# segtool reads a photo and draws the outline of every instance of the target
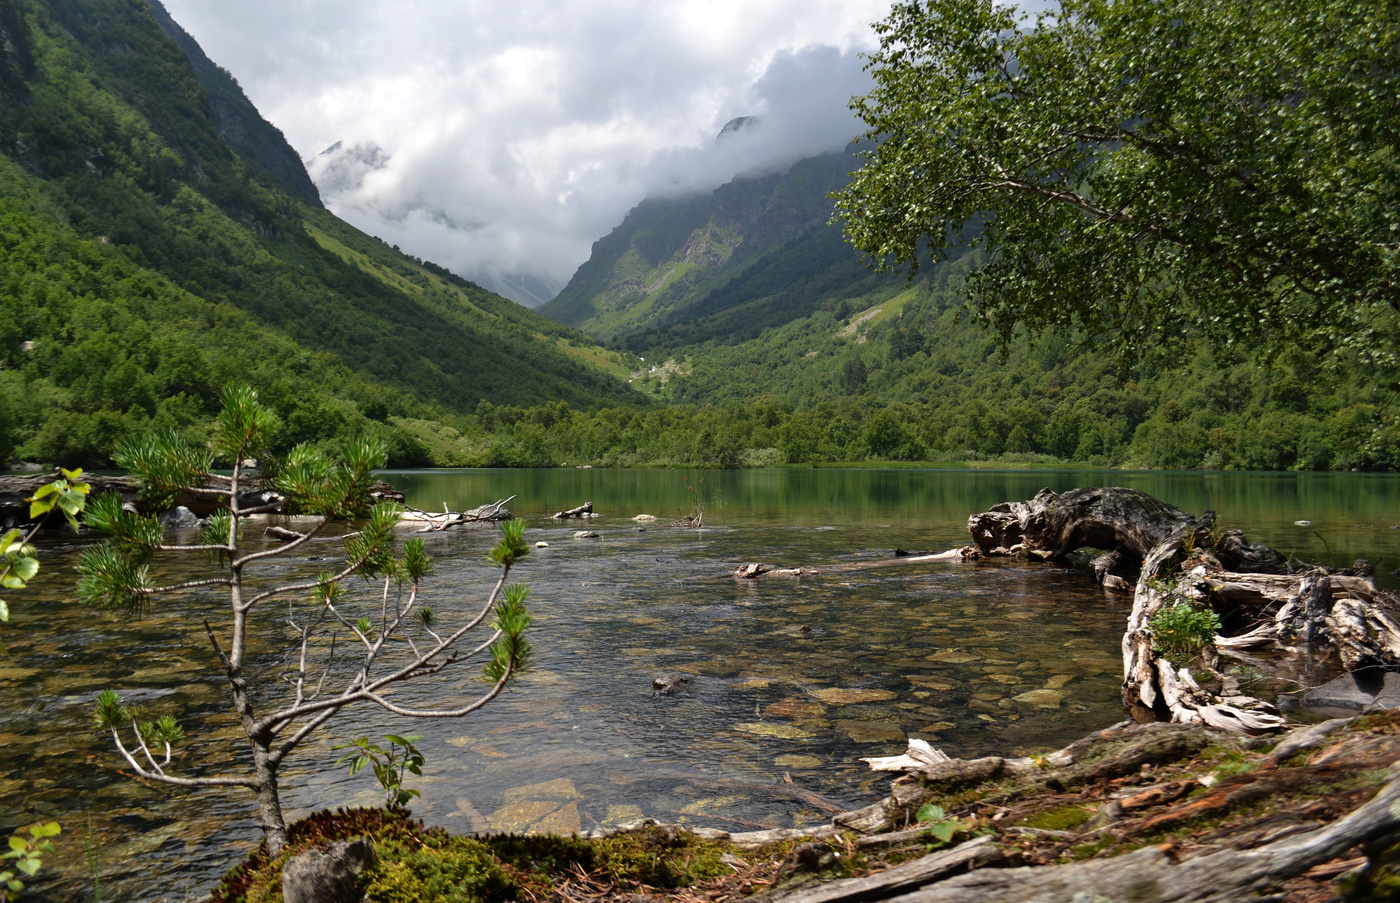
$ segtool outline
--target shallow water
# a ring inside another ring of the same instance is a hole
[[[529,541],[547,541],[512,573],[532,587],[534,667],[510,693],[465,720],[408,722],[365,709],[343,716],[288,763],[283,795],[294,816],[314,808],[375,804],[379,790],[367,772],[349,779],[329,747],[352,737],[417,732],[427,763],[414,813],[455,830],[573,830],[646,817],[736,829],[825,821],[821,800],[852,807],[881,796],[886,779],[872,775],[858,758],[900,752],[907,737],[924,737],[953,755],[1018,754],[1050,749],[1120,719],[1118,642],[1129,601],[1103,594],[1079,573],[1009,562],[941,563],[850,570],[849,565],[889,558],[893,548],[934,552],[966,543],[966,517],[999,501],[1028,498],[1043,486],[1129,484],[1196,513],[1213,507],[1224,523],[1287,552],[1332,563],[1371,557],[1386,584],[1400,559],[1400,533],[1393,522],[1400,480],[1386,476],[1068,472],[798,470],[718,472],[553,470],[397,472],[385,474],[420,508],[461,510],[514,494],[510,508],[530,523]],[[207,790],[171,793],[128,780],[113,749],[86,725],[96,691],[111,686],[156,714],[176,713],[192,737],[178,761],[210,770],[238,755],[237,734],[200,621],[220,614],[216,596],[161,602],[137,622],[67,603],[75,545],[46,547],[34,591],[10,598],[15,619],[2,629],[12,657],[1,660],[0,829],[56,818],[65,829],[40,892],[53,900],[91,897],[83,836],[89,820],[107,900],[175,899],[204,890],[258,839],[245,794]],[[480,603],[495,574],[481,559],[494,538],[489,527],[426,536],[438,569],[425,591],[440,624]],[[279,625],[266,625],[253,644],[254,669],[275,686],[289,642]],[[396,698],[424,703],[459,697],[481,686],[461,674],[405,687]],[[747,561],[818,567],[818,575],[740,582],[729,574]],[[339,545],[330,539],[279,565],[278,578],[324,568]],[[708,503],[703,531],[663,526],[692,509],[688,480]],[[603,516],[584,524],[553,521],[547,515],[589,499]],[[670,673],[690,676],[684,693],[654,697],[651,680]],[[163,574],[176,579],[190,566],[172,562]],[[638,525],[631,516],[656,514],[663,523]],[[598,539],[573,539],[583,526],[602,534]]]

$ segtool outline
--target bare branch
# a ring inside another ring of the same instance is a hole
[[[281,546],[259,552],[248,554],[232,563],[232,567],[241,568],[256,561],[281,555],[298,547],[309,541],[326,525],[327,519],[323,518],[317,524],[299,538]]]
[[[256,791],[259,785],[255,778],[215,776],[185,778],[167,775],[162,772],[154,772],[144,769],[122,743],[117,732],[114,728],[109,731],[119,752],[138,776],[150,780],[185,787],[220,786],[236,786],[245,787]]]

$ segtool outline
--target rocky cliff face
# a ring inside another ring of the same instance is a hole
[[[213,120],[220,135],[236,153],[264,169],[287,189],[319,206],[321,199],[299,156],[287,142],[282,132],[262,117],[231,74],[210,60],[196,41],[169,14],[159,0],[148,0],[157,21],[162,29],[186,54],[198,80],[208,94]]]

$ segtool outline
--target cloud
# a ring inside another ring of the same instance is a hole
[[[661,3],[632,0],[515,0],[507,4],[468,0],[423,0],[409,5],[360,0],[166,0],[167,8],[217,62],[237,76],[254,103],[307,159],[331,209],[370,233],[467,275],[531,274],[561,285],[587,257],[592,242],[615,226],[648,193],[712,188],[743,170],[773,159],[793,159],[842,145],[860,130],[845,104],[868,84],[860,54],[875,46],[870,24],[886,15],[889,0],[671,0]],[[715,141],[724,124],[741,115],[756,117],[756,125]],[[338,141],[340,154],[315,161],[318,154]]]

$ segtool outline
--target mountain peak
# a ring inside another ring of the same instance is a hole
[[[752,129],[760,123],[760,118],[753,116],[743,116],[732,119],[724,125],[718,134],[716,140],[723,141],[741,131]]]

